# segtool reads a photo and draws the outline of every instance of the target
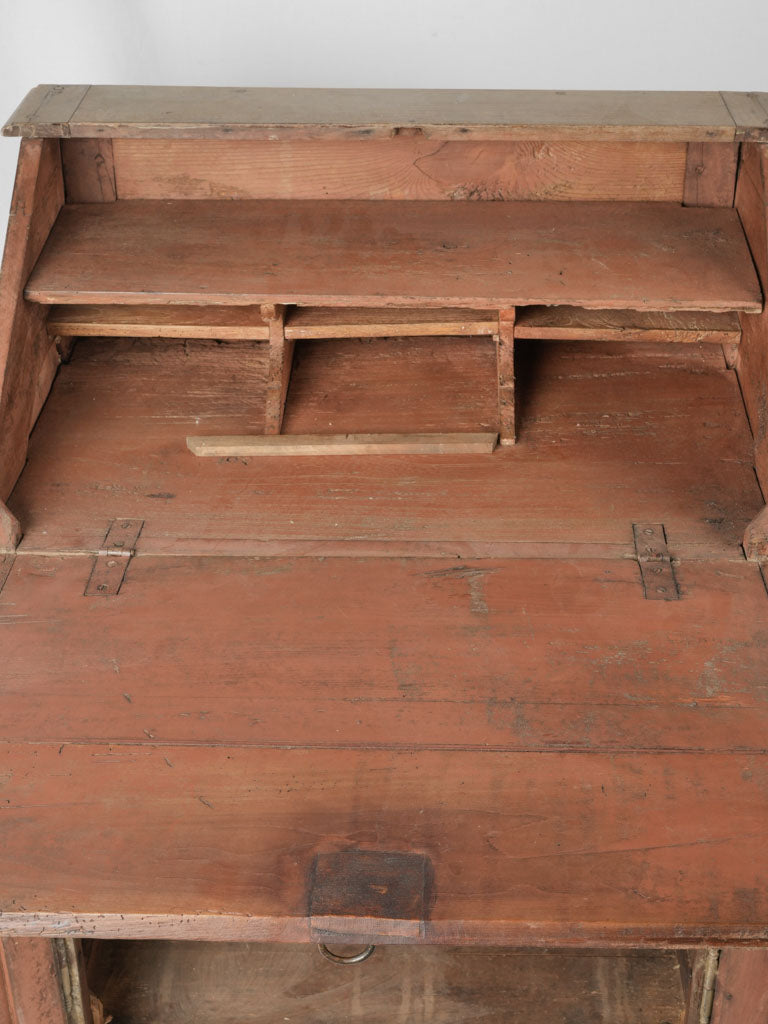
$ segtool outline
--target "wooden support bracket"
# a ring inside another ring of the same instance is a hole
[[[516,441],[515,418],[514,334],[515,318],[515,308],[499,312],[499,332],[496,338],[499,420],[500,445],[513,445]]]
[[[15,551],[22,537],[22,531],[21,526],[18,520],[10,511],[4,503],[0,500],[0,552],[10,552]]]
[[[751,561],[759,561],[768,558],[768,506],[767,504],[749,524],[746,529],[743,540],[743,546],[746,557]]]
[[[281,433],[287,394],[289,386],[295,341],[285,337],[285,307],[281,305],[265,304],[261,306],[261,317],[269,324],[269,354],[266,392],[265,433],[272,435]]]

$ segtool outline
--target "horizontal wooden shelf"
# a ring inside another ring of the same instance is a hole
[[[521,305],[570,305],[607,309],[760,311],[763,299],[737,213],[727,208],[687,208],[665,203],[409,201],[188,201],[135,200],[65,206],[26,287],[26,298],[46,304],[191,304],[240,305],[269,302],[317,306],[465,307],[499,309]]]
[[[718,313],[696,312],[671,313],[667,312],[646,312],[630,310],[590,310],[568,306],[550,307],[533,306],[521,308],[518,312],[515,325],[515,337],[546,340],[658,342],[663,343],[679,342],[690,343],[706,342],[739,343],[741,335],[739,316],[734,312]]]

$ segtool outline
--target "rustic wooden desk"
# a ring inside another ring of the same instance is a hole
[[[421,92],[38,86],[3,129],[22,139],[0,293],[0,824],[0,916],[5,986],[0,1022],[200,1024],[290,1020],[509,1021],[512,1001],[526,1021],[670,1021],[759,1024],[768,1012],[768,538],[768,94]],[[379,945],[367,963],[344,969],[318,958],[314,942]]]

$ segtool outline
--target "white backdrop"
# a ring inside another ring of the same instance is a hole
[[[489,0],[182,0],[0,0],[0,122],[9,115],[26,92],[37,83],[88,83],[366,87],[683,89],[768,90],[768,0]],[[0,239],[2,243],[18,146],[17,141],[0,139]]]

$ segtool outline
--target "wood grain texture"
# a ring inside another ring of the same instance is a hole
[[[719,92],[470,90],[235,88],[92,85],[74,112],[51,107],[47,92],[33,92],[2,129],[5,135],[59,134],[76,137],[148,138],[167,137],[210,138],[387,137],[400,132],[418,130],[426,136],[447,139],[547,139],[685,141],[734,139],[735,122]],[[81,87],[46,87],[40,90]]]
[[[748,559],[757,561],[768,558],[768,505],[766,505],[750,523],[746,528],[743,543],[745,554]]]
[[[0,963],[11,1010],[13,1024],[73,1024],[67,1013],[58,975],[58,968],[52,940],[32,937],[18,938],[5,936],[0,941]]]
[[[169,745],[43,744],[5,745],[1,756],[16,766],[3,791],[8,838],[0,852],[2,879],[0,928],[7,933],[94,935],[109,937],[307,941],[306,877],[316,852],[371,847],[427,853],[434,865],[435,895],[422,940],[423,944],[666,946],[710,942],[760,945],[768,942],[763,856],[768,816],[768,756],[751,754],[528,753],[277,749]],[[56,835],[55,861],[44,837]]]
[[[742,317],[742,338],[736,363],[736,367],[754,437],[754,453],[756,471],[764,494],[768,496],[768,307],[761,314]],[[736,207],[742,221],[763,290],[768,294],[768,156],[766,146],[746,143],[742,147],[742,156],[736,194]]]
[[[645,312],[634,310],[591,310],[567,306],[528,306],[517,310],[515,337],[556,340],[612,341],[674,343],[697,343],[738,344],[741,337],[741,327],[738,314],[693,312],[681,313],[659,312]]]
[[[380,947],[362,971],[343,971],[322,960],[314,947],[285,944],[96,942],[90,970],[91,985],[103,996],[106,1007],[125,1024],[261,1024],[284,1019],[330,1024],[352,1020],[365,1024],[385,1024],[406,1019],[424,1024],[508,1024],[522,1020],[532,1024],[657,1024],[678,1021],[680,1009],[679,981],[673,954],[649,952],[628,955],[599,951],[595,955],[496,948],[481,949]]]
[[[683,198],[683,204],[688,206],[729,207],[733,205],[739,154],[739,143],[688,143]]]
[[[723,92],[721,95],[736,125],[736,138],[748,141],[768,142],[768,92]]]
[[[64,200],[58,143],[52,140],[22,141],[20,150],[0,278],[0,443],[0,500],[7,498],[25,462],[28,437],[52,379],[56,357],[44,325],[44,312],[23,299],[24,284],[44,244]]]
[[[92,202],[111,202],[117,198],[112,139],[65,139],[60,143],[66,200],[69,203]]]
[[[233,199],[530,200],[600,200],[681,202],[687,148],[684,143],[488,142],[455,142],[398,136],[388,139],[373,139],[361,145],[359,140],[213,141],[197,140],[114,140],[118,196],[122,199]]]
[[[187,437],[187,446],[196,456],[221,457],[339,456],[382,455],[477,454],[491,454],[495,446],[498,434],[487,432],[483,433],[425,434],[383,434],[227,436]]]
[[[28,300],[45,303],[187,304],[194,303],[240,305],[259,301],[334,306],[468,306],[506,308],[520,304],[577,305],[595,308],[689,309],[761,311],[763,299],[735,210],[686,208],[659,203],[531,203],[302,201],[119,201],[66,206],[25,288]]]
[[[3,130],[3,135],[20,135],[28,137],[65,137],[70,134],[69,122],[88,91],[89,85],[64,85],[48,84],[39,85],[31,90],[14,112]]]
[[[269,340],[269,326],[262,318],[259,306],[238,307],[234,306],[131,306],[89,305],[85,306],[54,306],[48,315],[47,326],[49,334],[88,337],[162,337],[191,339],[195,338],[229,340]]]
[[[634,557],[631,522],[665,522],[675,557],[741,557],[744,529],[764,505],[753,470],[752,440],[737,383],[714,346],[533,343],[517,340],[520,445],[485,459],[477,456],[394,457],[376,460],[306,460],[299,473],[292,459],[220,462],[190,456],[185,436],[263,432],[266,346],[111,339],[78,341],[71,362],[62,368],[32,438],[28,465],[9,506],[25,526],[27,550],[99,550],[108,521],[123,516],[145,520],[141,550],[158,553],[320,554],[417,553],[455,557],[600,554]],[[497,430],[496,360],[491,338],[299,342],[284,426],[287,434],[441,432],[487,432]]]
[[[721,952],[711,1024],[763,1024],[768,1018],[768,950],[748,950],[726,949]]]
[[[371,337],[444,336],[467,335],[494,335],[498,330],[498,315],[488,310],[452,309],[365,308],[289,307],[285,329],[286,336],[297,339],[333,339]]]

